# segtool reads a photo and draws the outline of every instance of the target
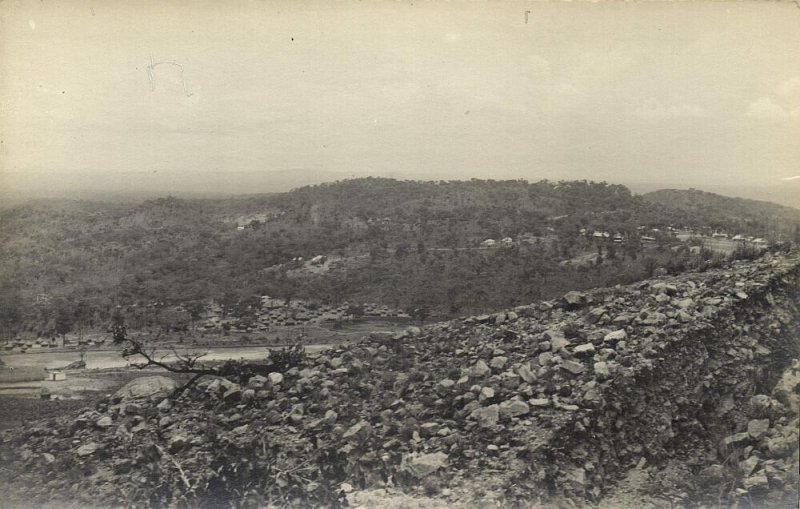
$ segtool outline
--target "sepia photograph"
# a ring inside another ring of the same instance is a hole
[[[0,0],[0,509],[241,509],[294,508],[427,509],[576,508],[618,509],[800,509],[800,1],[534,0]]]

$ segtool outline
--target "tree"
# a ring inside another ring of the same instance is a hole
[[[364,316],[365,312],[364,305],[362,304],[350,304],[347,309],[347,313],[354,321]]]
[[[117,344],[122,343],[127,340],[127,329],[125,323],[125,319],[120,307],[118,306],[112,317],[112,324],[111,329],[113,341]]]
[[[71,312],[65,307],[59,306],[56,316],[55,323],[55,332],[63,338],[72,330],[73,324],[73,317]]]
[[[430,311],[427,306],[413,306],[407,309],[407,313],[415,320],[418,321],[420,325],[423,325],[425,320],[430,316]]]

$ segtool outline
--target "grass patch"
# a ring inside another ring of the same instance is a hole
[[[38,367],[23,367],[11,368],[5,367],[0,369],[0,383],[20,382],[37,381],[41,381],[44,379],[46,372],[44,368]]]

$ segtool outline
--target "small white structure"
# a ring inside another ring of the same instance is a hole
[[[497,243],[494,239],[487,239],[483,241],[482,244],[485,247],[492,247],[496,246],[496,242]]]
[[[46,376],[45,381],[59,381],[66,380],[66,375],[64,372],[60,371],[53,371],[47,373],[47,378]]]

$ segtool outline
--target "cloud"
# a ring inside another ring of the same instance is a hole
[[[750,103],[746,111],[745,115],[750,117],[766,119],[783,119],[798,116],[798,112],[796,109],[791,111],[774,102],[770,97],[763,96]]]
[[[800,97],[800,77],[794,76],[784,81],[779,85],[777,90],[779,95],[786,98],[792,99],[796,99]]]
[[[706,112],[698,106],[686,103],[665,105],[658,101],[653,100],[649,100],[635,110],[632,115],[642,118],[670,118],[693,117],[699,117],[706,116]]]
[[[780,180],[785,181],[789,181],[800,180],[800,175],[796,176],[788,177],[785,177],[780,179]]]

